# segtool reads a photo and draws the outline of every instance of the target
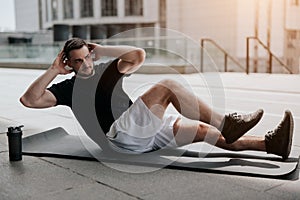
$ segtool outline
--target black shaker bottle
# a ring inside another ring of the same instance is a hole
[[[24,126],[22,125],[23,126],[13,127],[9,127],[8,130],[7,134],[8,138],[9,156],[10,161],[18,161],[22,160],[22,132],[21,128]]]

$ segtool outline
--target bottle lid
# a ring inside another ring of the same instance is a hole
[[[21,126],[13,127],[8,127],[8,130],[7,135],[15,133],[20,133],[23,131],[20,129],[24,127],[24,125],[19,125]]]

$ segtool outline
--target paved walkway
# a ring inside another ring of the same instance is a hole
[[[0,69],[0,90],[1,94],[0,103],[0,133],[0,199],[101,199],[242,199],[300,199],[300,180],[293,181],[221,174],[188,171],[169,169],[151,170],[151,168],[116,165],[110,167],[106,163],[50,158],[40,158],[24,156],[22,162],[9,162],[6,132],[6,127],[24,124],[24,136],[59,126],[63,127],[70,133],[78,134],[78,129],[71,111],[67,108],[62,107],[40,110],[36,110],[25,108],[17,100],[32,81],[43,72],[38,70]],[[299,132],[300,116],[300,75],[282,75],[254,74],[248,75],[237,73],[207,73],[205,74],[175,75],[150,75],[136,74],[126,79],[125,88],[134,100],[155,82],[165,78],[176,79],[193,91],[220,112],[229,112],[236,111],[244,113],[261,108],[265,110],[264,118],[249,134],[263,135],[268,130],[272,129],[278,124],[282,117],[285,109],[289,109],[294,113],[295,127],[293,152],[300,152],[300,136]],[[126,173],[129,169],[137,172],[150,171],[146,173]],[[58,77],[56,82],[66,77]],[[175,112],[171,107],[167,112]],[[118,168],[124,170],[114,170]]]

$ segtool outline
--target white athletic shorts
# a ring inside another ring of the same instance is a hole
[[[141,153],[156,150],[163,148],[173,148],[177,147],[173,132],[173,126],[179,116],[175,115],[166,115],[162,120],[153,114],[144,103],[142,99],[139,97],[128,110],[123,113],[112,125],[109,132],[106,134],[108,138],[119,151],[124,152]]]

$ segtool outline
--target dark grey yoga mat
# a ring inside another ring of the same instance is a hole
[[[94,158],[84,146],[78,136],[70,135],[62,128],[57,128],[47,131],[23,138],[23,155],[27,155],[45,157],[54,157],[87,160],[99,160],[105,162],[120,163],[147,166],[159,166],[187,170],[231,174],[276,178],[287,179],[298,179],[299,171],[297,168],[299,159],[299,155],[293,155],[288,159],[283,161],[278,157],[259,152],[249,153],[240,153],[224,151],[219,151],[207,153],[202,153],[181,149],[159,151],[159,154],[151,153],[146,153],[137,155],[127,154],[116,154],[117,156],[105,153],[99,148],[93,149],[93,155],[97,154],[97,159]]]

